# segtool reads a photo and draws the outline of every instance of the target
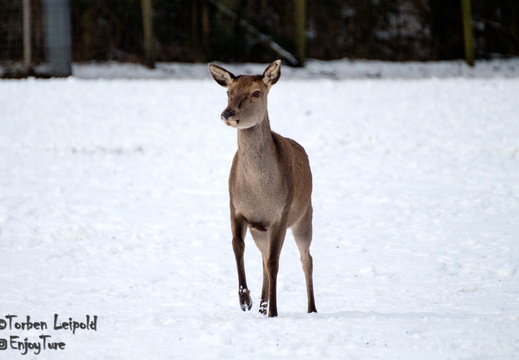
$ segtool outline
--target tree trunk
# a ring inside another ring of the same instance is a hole
[[[472,21],[471,8],[471,0],[461,0],[463,25],[464,38],[465,58],[468,65],[474,66],[474,49]]]
[[[153,3],[152,5],[153,0],[141,0],[142,13],[143,19],[144,40],[145,62],[146,66],[153,69],[155,66],[155,50],[154,46],[153,23],[153,16],[152,11]]]
[[[295,54],[300,66],[304,66],[306,55],[306,0],[294,0],[295,34]]]

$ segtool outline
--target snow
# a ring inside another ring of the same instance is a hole
[[[475,67],[470,67],[463,61],[415,62],[389,62],[369,60],[340,60],[330,61],[308,60],[304,68],[283,67],[283,80],[320,79],[330,79],[334,80],[374,78],[379,79],[412,79],[464,77],[468,78],[519,77],[519,58],[507,59],[481,60],[476,62]],[[149,69],[138,64],[98,63],[78,63],[73,66],[74,75],[78,78],[85,79],[119,79],[123,78],[132,79],[207,79],[207,65],[198,63],[157,63],[155,69]],[[244,63],[246,64],[232,64],[232,70],[237,74],[262,74],[266,65],[260,64]]]
[[[269,110],[273,129],[300,142],[308,151],[314,176],[314,281],[318,314],[306,314],[306,291],[298,251],[289,233],[283,249],[278,285],[278,318],[270,319],[258,314],[261,285],[261,258],[249,235],[246,240],[246,270],[254,304],[251,312],[241,312],[228,217],[227,175],[236,146],[236,130],[224,126],[218,118],[226,103],[225,90],[212,81],[204,65],[183,65],[193,77],[165,76],[162,69],[148,72],[155,75],[132,81],[126,68],[113,65],[77,65],[75,79],[0,81],[0,339],[38,342],[40,334],[50,335],[49,341],[66,343],[65,350],[29,350],[24,358],[131,359],[511,359],[519,358],[519,79],[516,61],[499,63],[506,73],[495,70],[457,74],[460,63],[422,64],[426,74],[413,70],[416,64],[393,65],[418,75],[401,77],[392,64],[356,64],[365,70],[353,75],[351,63],[313,63],[305,70],[283,69],[283,76],[270,93]],[[96,329],[53,329],[54,313],[64,322],[98,316]],[[49,325],[45,330],[8,328],[6,315],[16,315],[15,321],[43,321]],[[8,344],[1,359],[19,359],[21,352]],[[261,72],[265,65],[226,66],[239,74],[243,68]],[[442,65],[446,75],[431,75]],[[162,65],[180,72],[182,65]],[[366,75],[378,73],[381,80]]]

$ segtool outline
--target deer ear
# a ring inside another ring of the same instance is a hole
[[[217,83],[223,87],[228,87],[233,83],[236,78],[236,76],[230,72],[223,68],[213,64],[209,64],[209,70],[213,78]]]
[[[273,86],[279,79],[281,74],[281,60],[276,60],[276,61],[269,65],[266,69],[263,74],[263,82],[269,87]]]

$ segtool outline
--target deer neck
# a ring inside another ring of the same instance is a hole
[[[264,172],[272,168],[276,161],[276,149],[267,113],[263,121],[250,128],[238,130],[238,153],[241,165],[245,170],[250,169],[256,169]]]

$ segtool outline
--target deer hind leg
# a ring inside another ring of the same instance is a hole
[[[244,263],[244,256],[245,244],[244,239],[247,228],[243,217],[232,215],[231,218],[232,236],[233,234],[232,243],[236,261],[239,285],[239,298],[241,309],[246,312],[252,308],[252,301],[250,297],[250,292],[247,286]]]
[[[310,247],[312,240],[312,207],[310,204],[305,214],[297,223],[292,226],[292,231],[300,253],[301,260],[306,282],[308,305],[307,313],[317,312],[314,295],[313,284],[313,260],[310,251]]]

